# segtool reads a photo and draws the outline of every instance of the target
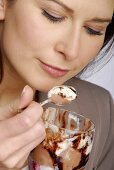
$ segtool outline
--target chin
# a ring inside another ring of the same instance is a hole
[[[31,77],[33,78],[28,80],[28,85],[29,85],[34,89],[42,92],[46,92],[50,90],[52,87],[63,84],[66,80],[66,78],[62,79],[64,78],[55,78],[57,79],[53,78],[45,77],[45,78],[38,76],[40,77],[36,79],[36,77]]]
[[[35,86],[35,89],[42,92],[46,92],[49,91],[52,87],[57,86],[63,84],[63,82],[49,82],[49,81],[42,83],[40,85],[39,84]],[[47,83],[48,82],[48,83]]]

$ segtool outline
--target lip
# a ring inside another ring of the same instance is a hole
[[[45,63],[41,61],[40,60],[41,68],[50,75],[56,78],[57,77],[61,77],[65,75],[65,73],[66,75],[69,70],[67,69],[62,69],[55,66],[50,65]]]

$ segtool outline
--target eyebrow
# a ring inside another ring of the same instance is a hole
[[[48,0],[46,1],[51,1],[55,3],[56,3],[61,6],[67,11],[71,13],[73,13],[73,10],[66,5],[62,2],[58,0]]]
[[[110,18],[96,18],[98,17],[94,18],[90,21],[92,21],[98,23],[111,23],[112,19]]]
[[[97,18],[93,18],[91,21],[98,23],[111,23],[112,19],[110,18],[101,18],[95,17]],[[58,0],[48,0],[46,1],[51,1],[55,3],[56,3],[61,6],[67,11],[71,13],[73,13],[73,10],[67,6],[67,5],[62,2]]]

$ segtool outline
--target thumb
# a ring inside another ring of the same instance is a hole
[[[21,96],[19,100],[18,99],[19,103],[19,105],[17,101],[18,108],[16,105],[16,109],[20,110],[18,109],[23,109],[29,105],[33,99],[34,95],[34,94],[33,90],[30,86],[26,85],[23,90],[21,94]]]
[[[6,105],[2,107],[0,107],[0,120],[3,120],[11,117],[15,115],[14,114],[20,113],[18,112],[20,111],[29,105],[33,99],[33,97],[34,93],[32,88],[30,86],[26,85],[23,90],[20,97],[19,97],[12,102],[7,105]]]

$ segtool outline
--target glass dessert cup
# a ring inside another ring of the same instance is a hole
[[[29,160],[29,170],[83,170],[89,158],[90,153],[92,148],[95,131],[95,127],[92,121],[89,119],[72,111],[65,110],[60,108],[54,108],[50,107],[44,110],[43,119],[45,125],[46,131],[46,137],[44,141],[32,151]]]

